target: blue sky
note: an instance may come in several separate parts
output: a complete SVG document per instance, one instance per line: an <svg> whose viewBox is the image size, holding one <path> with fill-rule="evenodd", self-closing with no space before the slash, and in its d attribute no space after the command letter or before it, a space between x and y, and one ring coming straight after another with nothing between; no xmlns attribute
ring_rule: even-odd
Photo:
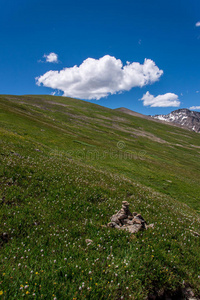
<svg viewBox="0 0 200 300"><path fill-rule="evenodd" d="M63 94L72 96L115 109L122 106L146 114L154 114L167 113L178 108L185 108L200 106L200 25L200 0L194 0L114 0L84 0L79 1L57 0L28 0L0 0L1 4L0 17L0 94L14 94L18 95L29 94Z"/></svg>

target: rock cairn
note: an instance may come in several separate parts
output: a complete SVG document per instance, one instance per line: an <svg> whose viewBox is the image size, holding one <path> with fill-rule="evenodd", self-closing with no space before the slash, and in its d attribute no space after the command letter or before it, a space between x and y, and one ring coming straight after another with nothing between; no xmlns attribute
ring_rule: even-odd
<svg viewBox="0 0 200 300"><path fill-rule="evenodd" d="M131 213L129 209L129 203L126 201L122 201L122 208L115 214L111 217L111 222L107 224L108 227L112 227L113 228L126 230L132 233L136 233L141 230L144 230L150 227L153 228L154 226L153 224L147 225L147 223L141 215L135 212Z"/></svg>

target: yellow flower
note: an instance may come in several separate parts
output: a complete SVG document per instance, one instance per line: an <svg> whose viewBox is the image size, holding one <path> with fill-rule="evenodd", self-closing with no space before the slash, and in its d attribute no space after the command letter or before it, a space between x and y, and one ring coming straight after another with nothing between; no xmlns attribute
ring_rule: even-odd
<svg viewBox="0 0 200 300"><path fill-rule="evenodd" d="M0 295L3 295L3 291L0 291Z"/></svg>
<svg viewBox="0 0 200 300"><path fill-rule="evenodd" d="M40 273L36 272L35 272L36 275Z"/></svg>
<svg viewBox="0 0 200 300"><path fill-rule="evenodd" d="M27 296L30 292L28 291L26 291Z"/></svg>

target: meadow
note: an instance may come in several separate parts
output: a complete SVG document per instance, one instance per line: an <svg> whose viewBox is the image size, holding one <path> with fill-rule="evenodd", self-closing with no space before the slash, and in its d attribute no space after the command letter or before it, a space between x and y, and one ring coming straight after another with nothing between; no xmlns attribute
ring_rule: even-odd
<svg viewBox="0 0 200 300"><path fill-rule="evenodd" d="M19 96L1 95L0 100L0 206L0 299L143 299L166 291L174 296L184 284L191 287L196 296L200 296L200 254L199 248L200 220L199 216L200 208L199 194L200 178L200 138L199 134L176 127L127 115L123 113L86 102L69 98L50 96ZM154 228L133 235L127 232L115 230L105 226L110 220L110 216L120 209L122 200L127 200L130 204L130 210L141 213L148 223L154 223ZM89 246L86 242L86 238L93 241ZM2 234L7 232L7 238Z"/></svg>

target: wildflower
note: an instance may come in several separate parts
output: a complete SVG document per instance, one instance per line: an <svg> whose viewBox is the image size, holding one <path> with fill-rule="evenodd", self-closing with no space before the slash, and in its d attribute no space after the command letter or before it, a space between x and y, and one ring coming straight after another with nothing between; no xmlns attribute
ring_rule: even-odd
<svg viewBox="0 0 200 300"><path fill-rule="evenodd" d="M34 273L37 275L40 273L36 272Z"/></svg>
<svg viewBox="0 0 200 300"><path fill-rule="evenodd" d="M3 291L0 291L0 295L3 295Z"/></svg>
<svg viewBox="0 0 200 300"><path fill-rule="evenodd" d="M28 291L26 291L26 295L27 295L31 292Z"/></svg>

